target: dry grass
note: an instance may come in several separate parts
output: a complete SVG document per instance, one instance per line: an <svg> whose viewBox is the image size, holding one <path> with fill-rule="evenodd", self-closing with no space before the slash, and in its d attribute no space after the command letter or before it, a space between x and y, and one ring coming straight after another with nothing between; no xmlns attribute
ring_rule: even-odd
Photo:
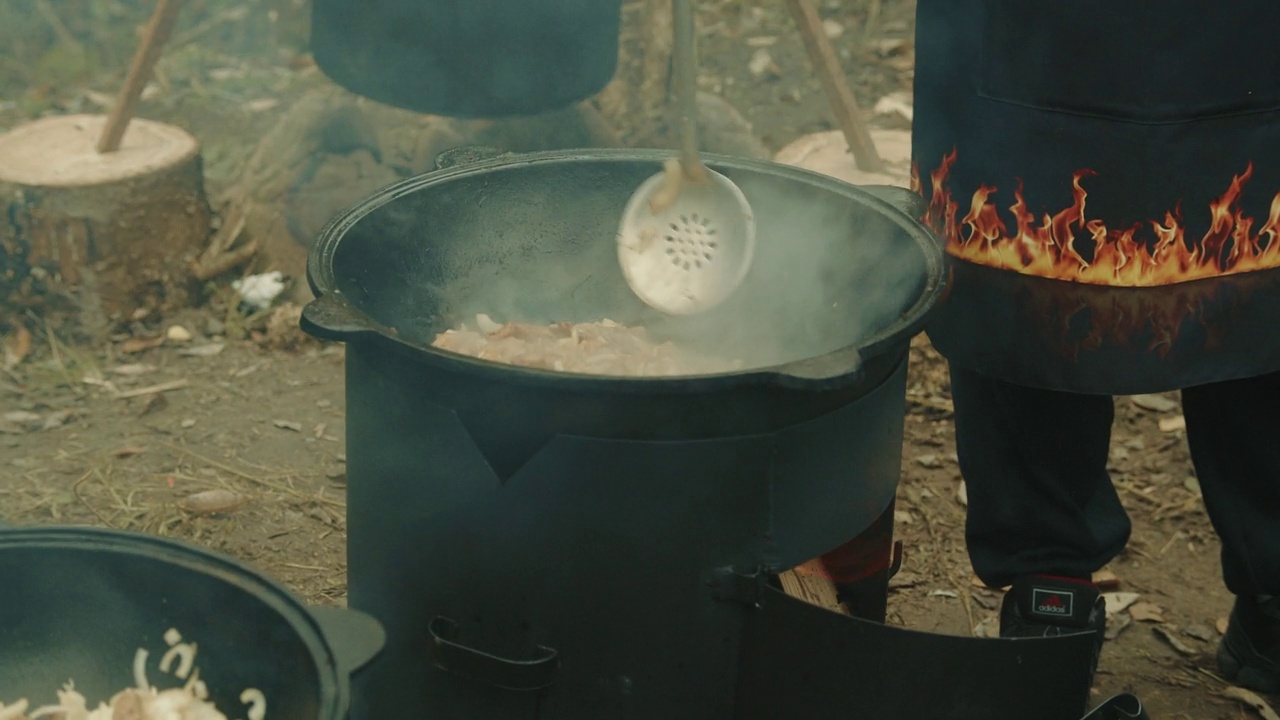
<svg viewBox="0 0 1280 720"><path fill-rule="evenodd" d="M178 443L160 442L145 448L126 446L108 450L85 448L60 450L52 463L0 478L0 516L22 524L86 525L172 538L233 555L286 584L307 601L322 603L342 602L345 597L345 503L340 491L287 469L266 467L237 457L218 459ZM194 495L216 490L234 494L243 500L225 512L191 511L183 501ZM146 453L145 465L134 456Z"/></svg>

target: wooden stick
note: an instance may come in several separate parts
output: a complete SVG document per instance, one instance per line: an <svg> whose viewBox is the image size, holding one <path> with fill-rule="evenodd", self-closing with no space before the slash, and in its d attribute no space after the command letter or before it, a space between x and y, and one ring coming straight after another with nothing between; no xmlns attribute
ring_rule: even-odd
<svg viewBox="0 0 1280 720"><path fill-rule="evenodd" d="M119 393L116 397L119 399L126 399L184 388L190 383L187 379L179 379L149 386L135 389Z"/></svg>
<svg viewBox="0 0 1280 720"><path fill-rule="evenodd" d="M108 153L118 150L126 130L134 114L143 89L149 79L175 23L182 0L158 0L157 5L146 28L141 42L134 56L123 87L110 113L97 146L99 153Z"/></svg>
<svg viewBox="0 0 1280 720"><path fill-rule="evenodd" d="M840 63L823 29L821 20L810 0L788 0L788 4L808 53L826 93L859 169L868 172L880 172L883 168L883 163L875 148L866 125L862 121L861 114L855 99L844 77Z"/></svg>

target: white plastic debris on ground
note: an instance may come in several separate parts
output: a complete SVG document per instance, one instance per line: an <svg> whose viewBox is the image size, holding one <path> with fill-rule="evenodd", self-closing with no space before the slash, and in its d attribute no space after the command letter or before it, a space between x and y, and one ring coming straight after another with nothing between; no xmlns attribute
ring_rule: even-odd
<svg viewBox="0 0 1280 720"><path fill-rule="evenodd" d="M259 310L268 309L285 288L283 275L279 270L260 274L248 276L239 280L233 281L232 286L240 296L243 302Z"/></svg>

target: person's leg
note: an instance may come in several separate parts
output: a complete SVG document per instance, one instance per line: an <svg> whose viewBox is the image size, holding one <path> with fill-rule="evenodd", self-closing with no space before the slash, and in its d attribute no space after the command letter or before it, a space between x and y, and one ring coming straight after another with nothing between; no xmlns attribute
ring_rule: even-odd
<svg viewBox="0 0 1280 720"><path fill-rule="evenodd" d="M1113 398L1064 393L1023 387L951 367L957 452L968 495L966 539L973 570L989 586L1013 586L1000 607L1001 637L1036 637L1093 631L1096 640L1086 683L1080 694L1083 709L1104 640L1106 606L1090 576L1122 550L1130 534L1130 523L1106 471L1114 409Z"/></svg>
<svg viewBox="0 0 1280 720"><path fill-rule="evenodd" d="M1189 388L1182 392L1188 442L1207 511L1222 544L1222 565L1226 587L1236 595L1280 594L1280 373L1261 377Z"/></svg>
<svg viewBox="0 0 1280 720"><path fill-rule="evenodd" d="M1280 596L1280 559L1280 441L1274 436L1280 425L1280 374L1189 388L1182 392L1189 444L1207 511L1222 544L1221 559L1226 587L1237 596L1228 630L1219 649L1219 667L1231 681L1262 691L1280 693Z"/></svg>
<svg viewBox="0 0 1280 720"><path fill-rule="evenodd" d="M1025 575L1048 575L1087 580L1122 550L1129 537L1130 523L1106 470L1114 411L1113 398L1056 392L1017 386L952 366L951 375L958 459L968 494L966 537L973 570L986 584L1000 588Z"/></svg>

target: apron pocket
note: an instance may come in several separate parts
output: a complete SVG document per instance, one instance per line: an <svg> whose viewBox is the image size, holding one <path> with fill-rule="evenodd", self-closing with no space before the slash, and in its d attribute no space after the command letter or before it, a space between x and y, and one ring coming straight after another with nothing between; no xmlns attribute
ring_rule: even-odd
<svg viewBox="0 0 1280 720"><path fill-rule="evenodd" d="M1142 123L1171 123L1280 108L1280 3L1275 0L1240 0L1230 3L1206 0L1054 0L985 0L977 92L988 99L1041 109Z"/></svg>

